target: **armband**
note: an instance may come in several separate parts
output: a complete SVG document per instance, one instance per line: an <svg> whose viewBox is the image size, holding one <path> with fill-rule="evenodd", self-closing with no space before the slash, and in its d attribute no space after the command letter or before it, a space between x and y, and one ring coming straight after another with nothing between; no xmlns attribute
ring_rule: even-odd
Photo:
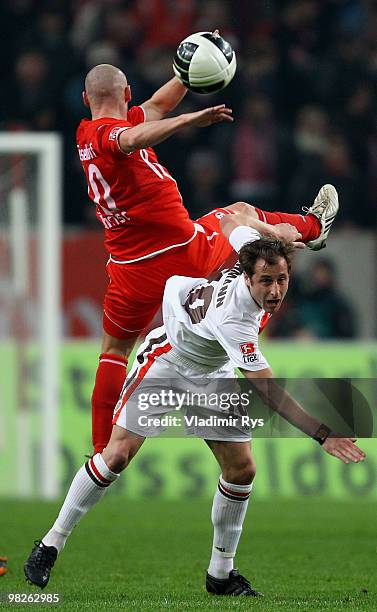
<svg viewBox="0 0 377 612"><path fill-rule="evenodd" d="M331 432L331 431L326 425L322 424L321 424L314 435L313 434L313 439L319 443L321 445L323 445L326 440L329 436Z"/></svg>

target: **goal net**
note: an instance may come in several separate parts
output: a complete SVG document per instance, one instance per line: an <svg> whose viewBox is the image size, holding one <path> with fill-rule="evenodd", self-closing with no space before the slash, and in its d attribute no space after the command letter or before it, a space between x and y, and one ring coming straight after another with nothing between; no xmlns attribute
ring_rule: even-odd
<svg viewBox="0 0 377 612"><path fill-rule="evenodd" d="M0 133L0 475L0 496L27 497L37 496L52 499L58 494L58 354L61 322L60 289L61 200L62 194L60 136L50 133Z"/></svg>

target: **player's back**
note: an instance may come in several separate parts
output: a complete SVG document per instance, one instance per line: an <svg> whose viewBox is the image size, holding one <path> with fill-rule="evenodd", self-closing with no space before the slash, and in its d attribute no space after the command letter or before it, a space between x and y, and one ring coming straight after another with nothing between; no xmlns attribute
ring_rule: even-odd
<svg viewBox="0 0 377 612"><path fill-rule="evenodd" d="M233 269L228 271L218 280L210 282L204 279L173 276L167 281L163 301L163 315L167 338L174 349L184 358L196 363L209 371L221 368L230 360L238 367L247 367L247 369L263 369L267 363L259 352L258 343L258 334L265 312L253 300L248 290L238 263Z"/></svg>
<svg viewBox="0 0 377 612"><path fill-rule="evenodd" d="M82 119L77 131L77 146L79 155L87 180L89 198L95 203L97 217L105 227L105 244L109 252L115 259L128 262L141 259L169 247L189 241L195 232L195 228L187 213L175 181L163 166L159 164L155 153L152 148L138 150L126 155L119 146L119 137L122 132L144 122L144 110L140 107L133 107L128 113L126 120L105 117L93 120Z"/></svg>

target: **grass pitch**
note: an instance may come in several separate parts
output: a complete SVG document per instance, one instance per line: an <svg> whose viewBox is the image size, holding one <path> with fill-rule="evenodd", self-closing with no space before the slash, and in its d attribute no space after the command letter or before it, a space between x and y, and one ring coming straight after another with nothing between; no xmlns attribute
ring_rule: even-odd
<svg viewBox="0 0 377 612"><path fill-rule="evenodd" d="M62 610L242 610L247 609L270 610L377 610L376 531L376 511L372 503L360 502L354 503L312 499L285 502L277 498L267 502L251 500L236 564L242 573L265 595L264 599L212 597L205 592L204 579L211 546L210 501L172 502L153 500L134 502L109 496L90 513L75 530L55 567L48 587L44 592L59 593L64 602L55 608ZM0 554L9 556L9 572L0 579L0 593L9 592L27 593L40 591L27 585L23 576L23 563L29 553L34 539L41 537L54 520L59 506L55 504L1 501ZM51 609L52 606L29 605L29 609ZM13 609L20 606L5 606L0 604L1 609Z"/></svg>

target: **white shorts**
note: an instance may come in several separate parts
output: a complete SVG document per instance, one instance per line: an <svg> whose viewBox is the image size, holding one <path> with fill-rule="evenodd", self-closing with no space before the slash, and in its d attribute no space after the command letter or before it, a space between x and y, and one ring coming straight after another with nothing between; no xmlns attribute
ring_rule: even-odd
<svg viewBox="0 0 377 612"><path fill-rule="evenodd" d="M164 328L160 327L149 334L137 353L134 364L128 375L119 401L114 412L113 423L143 437L155 437L164 432L171 437L180 437L186 435L194 435L200 438L217 441L241 442L249 441L251 437L249 425L243 423L245 414L240 403L240 390L231 364L215 371L209 372L185 358L168 343Z"/></svg>

